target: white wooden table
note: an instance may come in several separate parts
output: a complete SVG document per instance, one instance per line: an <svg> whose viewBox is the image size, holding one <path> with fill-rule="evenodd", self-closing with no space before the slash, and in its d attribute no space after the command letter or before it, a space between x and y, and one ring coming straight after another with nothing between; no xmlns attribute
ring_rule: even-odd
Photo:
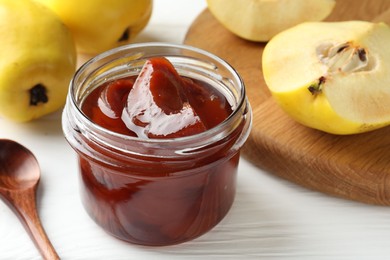
<svg viewBox="0 0 390 260"><path fill-rule="evenodd" d="M0 119L0 138L9 138L18 141L26 146L36 154L42 169L42 177L38 192L39 213L47 233L62 259L247 259L390 259L390 208L363 204L335 198L305 189L273 176L242 159L239 168L238 188L235 202L227 217L214 229L198 239L179 245L167 247L144 247L128 244L109 236L94 223L85 212L79 199L79 188L76 156L63 137L61 126L61 111L40 120L26 124L15 124ZM153 15L148 26L137 39L138 42L151 41L182 43L186 32L192 21L206 6L205 0L155 0ZM40 259L38 252L19 221L4 203L0 201L0 259Z"/></svg>

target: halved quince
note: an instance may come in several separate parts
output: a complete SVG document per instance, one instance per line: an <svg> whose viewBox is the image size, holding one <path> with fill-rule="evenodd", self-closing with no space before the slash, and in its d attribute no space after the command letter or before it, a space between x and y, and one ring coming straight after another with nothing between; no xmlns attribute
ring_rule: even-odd
<svg viewBox="0 0 390 260"><path fill-rule="evenodd" d="M310 22L301 24L282 32L273 38L266 46L263 53L263 71L265 81L277 103L291 116L304 125L334 134L351 134L364 132L376 129L390 124L390 29L385 23L375 23L360 21L348 21L346 22Z"/></svg>
<svg viewBox="0 0 390 260"><path fill-rule="evenodd" d="M296 25L302 22L311 21L321 21L331 13L335 5L335 0L248 0L244 1L240 0L207 0L207 4L210 11L221 24L231 32L242 38L253 41L267 41L276 34L286 29Z"/></svg>

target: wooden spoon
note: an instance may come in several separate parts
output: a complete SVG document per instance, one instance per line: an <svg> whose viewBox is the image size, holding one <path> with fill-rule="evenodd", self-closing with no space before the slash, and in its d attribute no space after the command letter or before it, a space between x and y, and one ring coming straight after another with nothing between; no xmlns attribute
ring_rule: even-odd
<svg viewBox="0 0 390 260"><path fill-rule="evenodd" d="M5 139L0 139L0 196L8 206L12 209L22 222L44 259L59 259L42 226L36 208L36 192L40 177L40 170L39 165L35 157L28 149L16 142Z"/></svg>

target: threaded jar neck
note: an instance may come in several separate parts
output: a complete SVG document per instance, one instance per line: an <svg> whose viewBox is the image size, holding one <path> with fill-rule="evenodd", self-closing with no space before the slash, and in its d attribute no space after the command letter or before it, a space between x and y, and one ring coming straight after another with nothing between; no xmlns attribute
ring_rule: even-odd
<svg viewBox="0 0 390 260"><path fill-rule="evenodd" d="M251 109L246 97L244 83L236 71L226 62L212 54L193 47L182 45L155 43L126 45L103 53L85 63L76 73L70 84L69 93L63 116L63 125L65 136L72 147L82 154L91 158L97 157L109 164L117 164L119 158L125 162L129 160L155 161L159 157L174 163L187 162L193 160L199 160L210 155L210 153L228 156L237 152L248 137L251 126ZM171 62L180 75L206 82L215 88L224 95L232 107L233 112L222 123L202 133L185 137L168 139L142 139L121 134L110 131L92 122L81 110L82 104L86 96L94 89L104 83L129 76L138 75L145 61L150 57L163 56Z"/></svg>

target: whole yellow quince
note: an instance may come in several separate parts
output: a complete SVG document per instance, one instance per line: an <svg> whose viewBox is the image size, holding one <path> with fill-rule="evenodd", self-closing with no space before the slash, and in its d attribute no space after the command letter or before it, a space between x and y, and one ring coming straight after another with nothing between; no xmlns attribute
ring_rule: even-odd
<svg viewBox="0 0 390 260"><path fill-rule="evenodd" d="M75 39L78 52L88 54L94 54L102 52L117 46L129 43L147 24L150 18L152 11L152 0L83 0L79 1L69 0L36 0L46 5L54 11L70 29Z"/></svg>
<svg viewBox="0 0 390 260"><path fill-rule="evenodd" d="M265 81L277 103L293 118L304 125L334 134L351 134L360 133L380 128L390 124L390 50L388 46L390 41L390 27L383 23L376 23L361 21L346 21L344 22L311 22L303 23L280 33L270 40L264 49L262 62Z"/></svg>
<svg viewBox="0 0 390 260"><path fill-rule="evenodd" d="M0 0L0 33L1 37L0 60L0 116L15 121L29 121L55 111L63 106L66 99L69 83L76 69L76 53L74 43L70 32L57 16L45 6L30 0Z"/></svg>

